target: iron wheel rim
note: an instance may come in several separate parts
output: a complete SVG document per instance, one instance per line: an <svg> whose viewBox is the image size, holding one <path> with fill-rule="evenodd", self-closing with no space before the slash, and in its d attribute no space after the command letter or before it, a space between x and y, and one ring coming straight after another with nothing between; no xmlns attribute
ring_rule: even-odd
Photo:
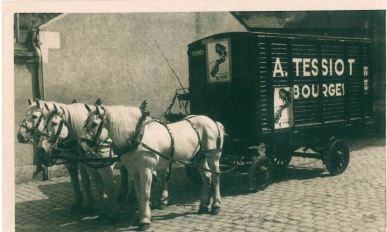
<svg viewBox="0 0 387 232"><path fill-rule="evenodd" d="M349 156L349 150L347 146L344 142L340 140L335 140L331 145L327 154L327 161L328 161L326 165L329 172L334 175L338 175L344 172L348 166L350 157Z"/></svg>
<svg viewBox="0 0 387 232"><path fill-rule="evenodd" d="M255 159L251 165L250 174L249 172L250 178L250 184L253 189L257 191L257 190L261 190L266 188L271 183L272 173L272 165L270 159L265 156L261 156L256 161Z"/></svg>

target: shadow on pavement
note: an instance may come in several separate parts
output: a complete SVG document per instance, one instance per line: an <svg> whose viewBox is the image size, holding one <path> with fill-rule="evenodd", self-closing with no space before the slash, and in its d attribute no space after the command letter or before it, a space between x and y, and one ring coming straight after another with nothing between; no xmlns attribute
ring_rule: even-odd
<svg viewBox="0 0 387 232"><path fill-rule="evenodd" d="M21 188L16 188L16 196L17 201L15 211L16 231L50 231L54 230L65 231L112 231L135 230L133 226L135 219L137 208L136 203L130 202L121 204L121 214L117 223L112 225L97 221L98 212L88 215L81 212L70 214L70 207L73 201L73 189L71 184L69 178L60 178L44 182L23 184ZM195 217L197 211L201 193L201 187L191 182L185 175L184 168L177 168L173 170L169 185L169 199L168 207L164 210L152 210L153 223L166 223L174 218L188 216ZM278 183L293 180L304 180L324 177L330 177L323 164L313 161L313 162L291 165L283 171L274 173L273 183ZM232 172L221 176L221 197L237 196L251 194L255 194L249 188L247 173L240 173ZM365 147L385 146L385 138L381 137L375 137L365 140L359 139L352 143L352 148ZM157 195L161 187L161 183L155 183L155 187L152 187L152 194ZM118 193L119 175L114 177ZM92 183L96 204L99 204L95 189Z"/></svg>

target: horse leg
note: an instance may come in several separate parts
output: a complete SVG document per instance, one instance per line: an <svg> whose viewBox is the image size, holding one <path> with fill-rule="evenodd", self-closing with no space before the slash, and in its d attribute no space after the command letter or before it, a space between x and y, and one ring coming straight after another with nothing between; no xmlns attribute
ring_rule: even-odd
<svg viewBox="0 0 387 232"><path fill-rule="evenodd" d="M198 170L201 176L203 182L203 186L201 196L200 204L198 214L204 214L208 213L209 209L210 201L210 197L209 193L211 184L211 173L204 170L200 168L198 168ZM205 158L203 159L201 159L199 163L201 167L203 167L207 169L209 169L208 164Z"/></svg>
<svg viewBox="0 0 387 232"><path fill-rule="evenodd" d="M87 199L86 202L86 213L89 214L93 213L93 205L92 207L93 202L93 198L91 188L90 177L84 165L79 163L78 164L78 168L80 171L82 180L82 184L84 191L85 189Z"/></svg>
<svg viewBox="0 0 387 232"><path fill-rule="evenodd" d="M165 179L167 178L169 171L169 169L165 169L167 170L160 170L158 171L158 175L160 176L159 180L162 181L162 190L159 202L159 208L161 209L165 209L168 203L168 180Z"/></svg>
<svg viewBox="0 0 387 232"><path fill-rule="evenodd" d="M100 168L99 172L101 175L103 182L103 188L108 198L107 200L108 202L109 211L108 219L112 221L113 221L118 218L119 206L116 202L116 196L114 183L113 176L113 172L112 167L106 167L101 169Z"/></svg>
<svg viewBox="0 0 387 232"><path fill-rule="evenodd" d="M211 212L212 215L217 215L220 211L221 198L220 193L220 174L218 174L212 173L212 178L211 178L214 185L214 189L213 202ZM208 164L211 170L213 171L220 172L219 164L219 160L221 155L221 153L219 152L215 154L208 154L207 156Z"/></svg>
<svg viewBox="0 0 387 232"><path fill-rule="evenodd" d="M125 202L128 194L129 189L128 176L128 170L124 167L126 166L122 166L119 170L120 170L121 178L121 184L120 191L117 197L117 201L118 203Z"/></svg>
<svg viewBox="0 0 387 232"><path fill-rule="evenodd" d="M99 213L99 220L103 220L107 218L108 214L106 209L107 209L106 203L104 197L104 185L103 180L99 172L91 168L89 168L87 167L88 172L95 185L97 192L98 198L100 202Z"/></svg>
<svg viewBox="0 0 387 232"><path fill-rule="evenodd" d="M134 224L137 225L139 224L140 220L140 215L142 215L142 209L140 204L141 200L141 183L140 174L136 173L134 175L134 183L135 191L137 199L138 205L138 212L136 220Z"/></svg>
<svg viewBox="0 0 387 232"><path fill-rule="evenodd" d="M81 210L82 206L83 199L82 194L80 188L78 176L78 171L77 164L75 163L66 163L65 166L69 173L71 181L74 191L74 202L71 206L70 212L75 212Z"/></svg>
<svg viewBox="0 0 387 232"><path fill-rule="evenodd" d="M152 180L152 170L149 168L144 168L140 170L141 190L141 195L140 193L141 200L139 203L139 208L143 209L141 211L139 225L139 229L140 231L147 230L150 226L151 214L151 210L149 205L150 201L151 188Z"/></svg>

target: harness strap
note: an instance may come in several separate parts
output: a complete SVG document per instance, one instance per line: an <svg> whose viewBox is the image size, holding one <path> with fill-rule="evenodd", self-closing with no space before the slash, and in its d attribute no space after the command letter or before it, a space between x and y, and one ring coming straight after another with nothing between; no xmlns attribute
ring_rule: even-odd
<svg viewBox="0 0 387 232"><path fill-rule="evenodd" d="M33 129L34 131L37 130L37 129L39 126L41 122L44 117L43 113L41 113L38 120Z"/></svg>
<svg viewBox="0 0 387 232"><path fill-rule="evenodd" d="M56 134L54 138L55 140L56 143L62 131L64 122L65 121L61 120Z"/></svg>
<svg viewBox="0 0 387 232"><path fill-rule="evenodd" d="M113 151L118 157L120 157L124 154L134 149L139 145L135 140L141 141L142 139L145 127L147 125L152 122L153 122L153 120L146 122L148 123L143 124L143 120L144 121L146 117L144 119L140 120L141 124L136 124L141 126L136 126L137 129L134 134L122 148L119 148L114 145L114 143L112 143Z"/></svg>
<svg viewBox="0 0 387 232"><path fill-rule="evenodd" d="M24 118L20 126L21 127L26 129L27 133L30 133L31 137L32 136L37 133L36 132L41 123L43 118L44 118L44 115L42 111L40 110L35 110L42 113L40 115L38 119L38 120L35 125L32 129L29 129L27 125L27 119L32 113L27 115L26 118Z"/></svg>
<svg viewBox="0 0 387 232"><path fill-rule="evenodd" d="M206 151L203 149L202 148L202 144L200 138L199 133L196 127L193 122L188 119L190 119L198 116L194 115L192 116L191 116L184 118L184 120L189 122L190 123L192 127L195 131L198 137L199 141L200 148L202 153L208 153L208 151ZM221 141L221 137L220 130L218 126L217 122L208 117L208 118L212 120L216 126L218 131L218 136L216 144L217 145L217 149L219 150ZM208 150L211 151L213 150Z"/></svg>
<svg viewBox="0 0 387 232"><path fill-rule="evenodd" d="M202 144L198 130L195 125L194 125L192 121L191 121L187 118L184 119L184 120L190 123L191 127L193 128L197 135L198 139L199 147L200 147L200 151L202 152L204 151L202 145Z"/></svg>
<svg viewBox="0 0 387 232"><path fill-rule="evenodd" d="M207 169L191 162L178 161L174 159L175 147L173 134L169 127L164 123L156 119L154 119L145 124L142 124L144 119L142 117L137 125L135 134L131 140L129 140L127 144L122 148L118 150L118 147L114 148L114 153L119 157L133 149L137 148L140 145L150 151L169 161L170 161L169 168L168 177L167 175L166 181L168 181L170 177L172 168L172 163L176 163L189 166L194 167L200 168L211 173L217 174L221 174L229 172L237 168L237 165L230 169L224 172L218 172ZM166 128L171 138L171 153L169 157L155 150L141 141L143 136L141 128L144 128L145 126L153 121L157 122L162 125ZM203 154L217 151L218 152L224 150L220 146L221 139L220 131L218 126L216 122L212 120L215 124L218 130L217 147L216 149L204 150L202 146L202 142L200 138L199 132L197 128L192 121L189 120L189 119L197 116L192 116L183 119L190 123L191 127L193 128L197 135L200 149L197 153ZM195 159L196 155L191 159Z"/></svg>
<svg viewBox="0 0 387 232"><path fill-rule="evenodd" d="M99 126L95 135L92 140L93 140L94 143L98 143L97 142L102 132L102 130L104 126L104 122L102 120Z"/></svg>
<svg viewBox="0 0 387 232"><path fill-rule="evenodd" d="M155 120L155 121L164 126L167 130L171 138L171 149L170 160L169 169L167 177L165 181L168 181L171 175L172 165L174 158L175 148L174 137L172 132L170 128L164 123L156 119Z"/></svg>
<svg viewBox="0 0 387 232"><path fill-rule="evenodd" d="M213 171L209 169L202 167L196 164L194 164L188 161L187 162L183 161L180 161L169 158L171 157L166 156L150 147L142 142L137 140L133 140L133 142L138 143L136 144L140 145L154 153L167 160L170 160L171 162L180 164L192 167L196 167L202 169L211 173L218 174L224 174L232 171L238 167L238 165L236 165L228 170L223 172L219 172ZM222 151L222 149L212 149L205 152L219 151Z"/></svg>

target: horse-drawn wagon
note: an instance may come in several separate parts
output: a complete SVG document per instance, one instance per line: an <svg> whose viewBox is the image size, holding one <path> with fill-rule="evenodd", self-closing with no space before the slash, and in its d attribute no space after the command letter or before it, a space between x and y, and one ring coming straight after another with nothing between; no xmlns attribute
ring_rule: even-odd
<svg viewBox="0 0 387 232"><path fill-rule="evenodd" d="M146 100L140 107L118 106L103 106L100 98L94 106L80 104L70 105L42 104L38 101L29 107L18 135L19 142L30 142L38 147L42 159L47 166L58 164L58 160L70 163L83 163L91 169L106 169L104 184L109 184L112 190L112 178L111 163L121 160L134 176L139 206L139 230L147 230L150 225L151 214L149 203L152 171L163 168L171 170L173 162L186 165L188 176L195 176L194 168L198 167L203 185L198 214L208 213L210 204L210 184L214 182L214 189L211 213L217 215L220 211L219 173L221 174L219 165L238 167L239 171L248 170L250 186L256 190L263 189L269 185L273 169L285 169L293 156L297 156L321 159L332 175L339 175L346 170L350 158L348 146L339 138L344 129L372 124L372 108L373 84L370 39L341 38L251 33L224 33L198 40L188 46L189 68L189 93L176 94L172 104L178 99L185 102L183 106L190 109L191 116L171 113L171 106L164 115L170 122L185 120L167 125L149 116ZM109 197L111 219L116 219L118 212L113 190ZM67 153L74 150L74 154L56 155L56 152ZM75 146L67 147L71 140ZM314 151L310 153L302 152L308 149ZM80 188L74 185L77 193Z"/></svg>
<svg viewBox="0 0 387 232"><path fill-rule="evenodd" d="M224 125L229 136L225 141L221 163L226 164L248 164L251 188L263 189L270 183L271 169L283 169L290 163L292 156L297 156L321 159L331 174L336 175L343 173L348 166L350 157L348 146L340 139L340 135L346 128L372 124L372 112L373 84L371 54L371 40L364 39L257 33L236 32L215 35L199 40L188 45L189 71L189 93L176 94L179 100L189 102L190 114L206 115ZM179 115L167 113L166 118L171 121L178 119ZM187 172L192 178L195 172L191 168L187 168ZM306 148L315 152L305 153ZM258 150L265 154L260 156Z"/></svg>

